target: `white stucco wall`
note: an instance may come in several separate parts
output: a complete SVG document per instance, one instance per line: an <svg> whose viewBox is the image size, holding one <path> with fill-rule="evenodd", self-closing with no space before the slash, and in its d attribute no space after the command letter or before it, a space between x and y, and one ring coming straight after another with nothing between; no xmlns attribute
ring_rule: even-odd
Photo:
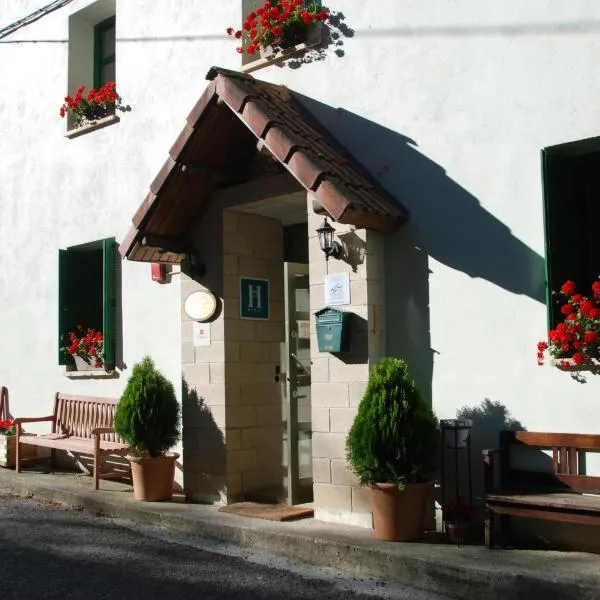
<svg viewBox="0 0 600 600"><path fill-rule="evenodd" d="M328 6L343 13L353 36L342 36L344 56L338 58L330 47L326 59L294 69L270 67L255 73L255 77L284 84L319 103L311 106L350 149L411 211L411 224L386 241L388 351L407 355L418 380L430 394L439 417L454 417L458 406L479 404L485 398L503 403L528 429L585 432L597 431L599 378L591 376L584 386L552 367L536 367L535 343L545 335L546 311L543 301L543 234L539 150L545 146L598 135L600 81L594 74L600 47L600 4L587 0L480 3L476 0L381 0L371 6L351 0L332 0ZM194 0L117 0L117 85L125 103L132 107L119 124L70 141L64 137L66 125L57 112L67 89L68 15L91 3L79 0L1 41L0 48L0 173L0 383L9 386L14 414L46 413L55 390L114 395L122 391L128 371L117 380L69 381L56 364L58 248L113 235L121 240L193 104L206 87L205 74L212 64L237 69L242 61L223 31L240 20L241 0L202 4ZM151 282L148 264L123 263L123 356L129 367L147 353L177 386L180 376L179 285L162 286ZM1 26L39 8L37 0L0 0Z"/></svg>
<svg viewBox="0 0 600 600"><path fill-rule="evenodd" d="M591 75L599 51L600 5L584 0L558 4L549 0L514 2L383 0L371 8L351 0L338 0L327 5L343 13L355 36L343 39L344 58L333 57L294 70L271 68L255 73L261 78L284 84L339 111L322 109L323 119L356 156L411 210L411 224L387 241L386 280L388 352L405 351L417 379L431 395L440 418L454 417L458 407L479 405L485 398L504 404L529 430L598 432L600 378L588 375L588 384L580 384L555 368L536 366L536 342L546 336L546 310L543 302L544 252L540 151L545 146L600 135L599 80Z"/></svg>

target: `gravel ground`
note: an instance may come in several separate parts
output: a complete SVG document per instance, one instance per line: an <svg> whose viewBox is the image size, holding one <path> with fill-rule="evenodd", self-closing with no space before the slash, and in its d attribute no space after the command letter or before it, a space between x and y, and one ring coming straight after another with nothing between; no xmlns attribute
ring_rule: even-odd
<svg viewBox="0 0 600 600"><path fill-rule="evenodd" d="M158 527L140 526L134 523L91 514L57 504L10 496L0 493L0 589L3 600L66 599L117 599L122 600L215 599L273 600L282 598L360 600L383 598L419 600L445 600L440 596L427 594L402 586L369 580L354 579L334 570L307 566L276 556L247 551L234 546L177 533Z"/></svg>

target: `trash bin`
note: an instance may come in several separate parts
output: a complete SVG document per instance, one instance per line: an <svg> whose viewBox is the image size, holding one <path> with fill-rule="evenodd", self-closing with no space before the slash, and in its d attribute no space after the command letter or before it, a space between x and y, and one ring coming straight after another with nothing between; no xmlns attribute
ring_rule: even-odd
<svg viewBox="0 0 600 600"><path fill-rule="evenodd" d="M333 308L323 308L315 313L317 335L319 351L324 352L336 353L340 352L347 351L348 329L348 322L350 313L341 311Z"/></svg>

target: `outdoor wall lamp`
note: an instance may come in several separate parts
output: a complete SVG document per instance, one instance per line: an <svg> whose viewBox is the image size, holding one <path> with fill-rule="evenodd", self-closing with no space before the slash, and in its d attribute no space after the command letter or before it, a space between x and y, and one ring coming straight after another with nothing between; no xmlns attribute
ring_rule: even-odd
<svg viewBox="0 0 600 600"><path fill-rule="evenodd" d="M316 230L318 235L320 247L325 254L327 261L331 255L332 256L339 259L342 254L342 247L338 242L334 240L335 229L329 224L326 216L322 226Z"/></svg>

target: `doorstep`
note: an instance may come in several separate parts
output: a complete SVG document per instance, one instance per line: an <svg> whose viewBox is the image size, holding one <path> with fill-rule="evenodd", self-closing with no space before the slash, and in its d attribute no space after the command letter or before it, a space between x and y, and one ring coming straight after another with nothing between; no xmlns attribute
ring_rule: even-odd
<svg viewBox="0 0 600 600"><path fill-rule="evenodd" d="M37 471L26 471L19 474L7 469L0 469L0 490L18 495L59 502L93 512L148 524L160 525L204 538L235 543L246 548L269 552L319 566L327 566L347 572L354 576L409 584L416 588L462 599L500 598L508 600L532 596L569 600L590 600L600 597L600 555L572 552L509 550L491 550L478 546L458 547L450 544L394 543L374 540L370 531L362 528L326 523L313 519L304 519L293 522L273 522L220 513L217 506L186 503L182 497L175 496L173 502L145 503L134 500L131 486L111 481L101 481L101 490L95 492L91 477L69 473L41 473Z"/></svg>

